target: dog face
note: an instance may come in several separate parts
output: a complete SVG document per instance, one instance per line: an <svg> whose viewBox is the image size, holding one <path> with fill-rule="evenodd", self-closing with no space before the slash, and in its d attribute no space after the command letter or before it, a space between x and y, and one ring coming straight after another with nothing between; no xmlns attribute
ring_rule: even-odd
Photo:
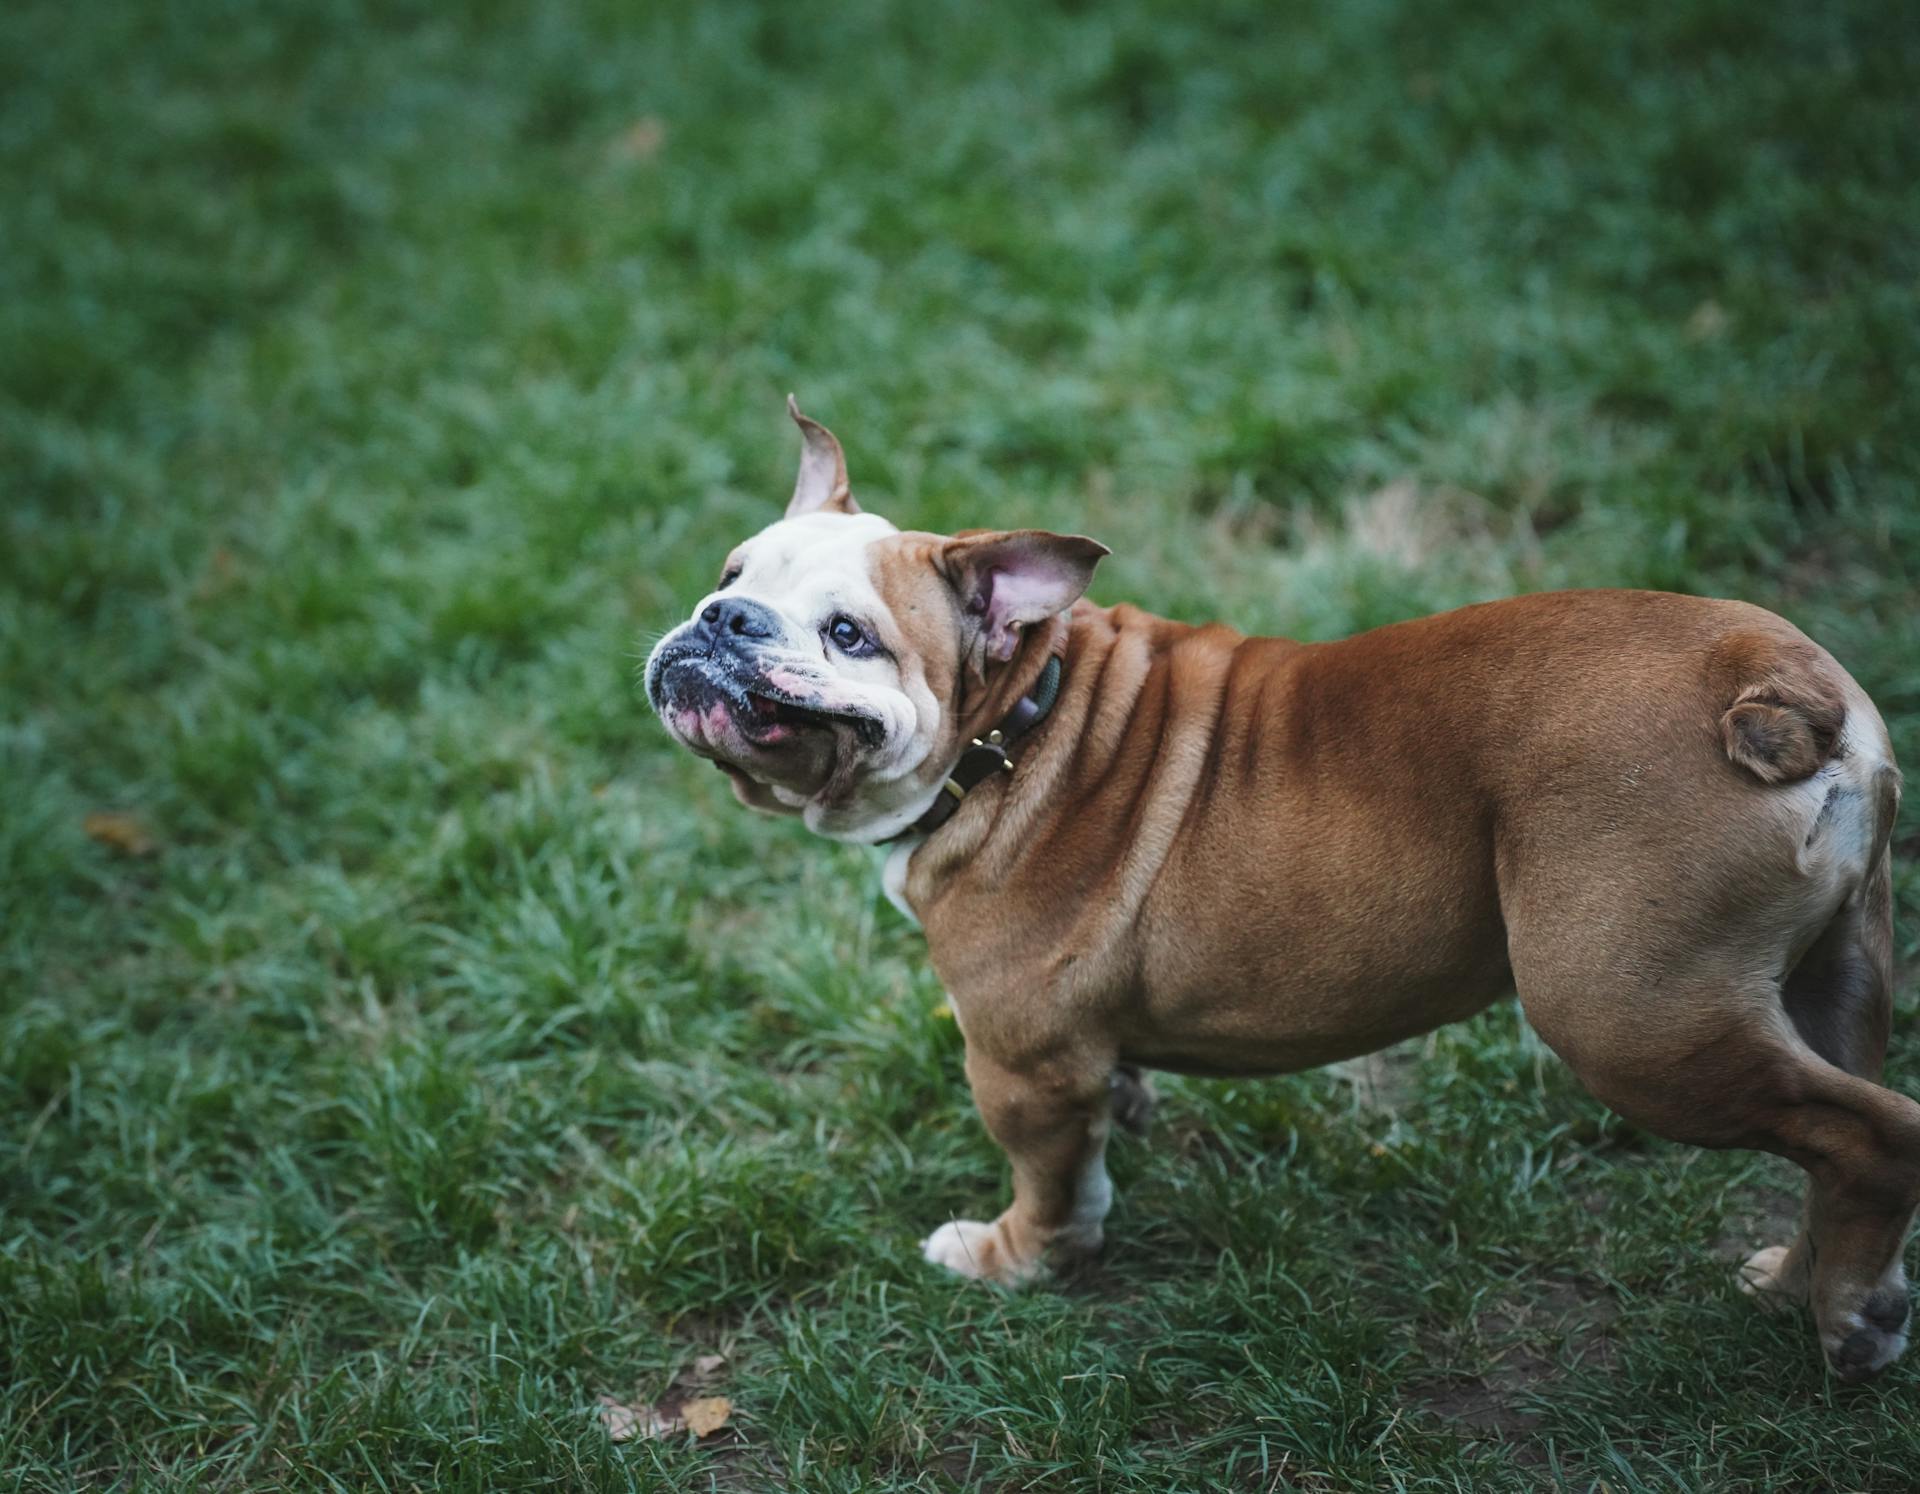
<svg viewBox="0 0 1920 1494"><path fill-rule="evenodd" d="M812 829L841 840L878 841L899 833L925 812L959 753L967 705L1016 654L1026 629L1066 609L1082 594L1105 548L1087 539L1027 531L942 536L903 532L853 503L841 447L830 433L788 403L804 439L799 478L785 517L732 550L716 587L652 651L644 671L648 699L679 743L727 771L741 800L756 808L801 815Z"/></svg>

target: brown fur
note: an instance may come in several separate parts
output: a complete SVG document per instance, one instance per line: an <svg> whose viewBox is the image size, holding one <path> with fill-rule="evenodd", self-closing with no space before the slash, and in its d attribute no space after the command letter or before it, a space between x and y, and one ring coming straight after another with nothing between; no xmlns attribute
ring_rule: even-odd
<svg viewBox="0 0 1920 1494"><path fill-rule="evenodd" d="M1658 1133L1703 1145L1760 1147L1798 1160L1813 1178L1807 1234L1764 1285L1810 1296L1830 1356L1843 1374L1871 1373L1898 1349L1899 1249L1920 1191L1920 1106L1874 1083L1885 1043L1891 977L1886 837L1898 789L1890 765L1866 788L1847 785L1842 724L1891 761L1878 715L1833 659L1780 618L1738 603L1634 592L1565 592L1467 608L1328 644L1303 645L1089 605L1028 632L1011 662L977 685L960 665L952 606L927 576L929 536L902 535L880 561L879 585L909 646L940 670L963 737L998 719L1055 651L1065 656L1065 690L1008 781L982 788L911 858L905 888L967 1036L967 1070L986 1123L1013 1161L1014 1204L969 1245L972 1274L1019 1280L1045 1259L1099 1243L1083 1206L1121 1064L1221 1075L1291 1071L1354 1055L1471 1014L1516 985L1531 1022L1601 1100ZM1821 787L1871 798L1872 849L1835 843Z"/></svg>
<svg viewBox="0 0 1920 1494"><path fill-rule="evenodd" d="M1900 790L1884 725L1866 696L1828 654L1780 618L1743 604L1638 592L1568 592L1487 604L1314 646L1076 603L1105 547L1085 538L1034 532L904 535L854 504L838 440L793 408L804 450L788 517L737 549L719 588L648 657L648 694L676 737L726 768L742 800L843 838L881 840L917 823L970 738L987 734L1058 655L1065 684L1049 716L1014 744L1018 771L981 783L944 825L890 858L887 885L917 913L967 1041L967 1072L984 1119L1013 1165L1013 1204L994 1222L948 1220L923 1245L928 1258L964 1274L1013 1283L1099 1243L1110 1190L1101 1158L1111 1124L1142 1125L1152 1102L1144 1068L1223 1074L1286 1072L1359 1054L1468 1015L1515 988L1531 1023L1599 1099L1659 1134L1705 1146L1762 1148L1794 1159L1811 1178L1804 1226L1796 1241L1760 1252L1743 1268L1750 1287L1811 1305L1827 1358L1848 1379L1882 1369L1906 1346L1905 1232L1920 1196L1920 1105L1879 1084L1891 1013L1891 836ZM829 621L859 636L829 648Z"/></svg>
<svg viewBox="0 0 1920 1494"><path fill-rule="evenodd" d="M1920 1104L1878 1084L1891 1017L1891 833L1900 791L1885 728L1869 699L1828 654L1780 618L1739 603L1638 592L1567 592L1492 603L1311 646L1077 603L1104 546L1042 531L907 535L858 510L838 441L789 402L804 448L788 518L736 550L720 588L649 655L648 693L676 737L726 768L742 801L846 838L883 839L917 822L967 742L1002 721L1055 655L1066 665L1058 704L1016 747L1018 770L978 786L942 827L894 853L888 887L916 911L967 1041L966 1069L984 1120L1013 1165L1014 1201L994 1222L948 1220L922 1246L928 1258L964 1274L1014 1283L1099 1244L1110 1191L1102 1159L1110 1125L1142 1126L1153 1101L1143 1068L1222 1074L1285 1072L1359 1054L1473 1013L1514 988L1535 1028L1603 1102L1659 1134L1704 1146L1762 1148L1794 1159L1811 1178L1803 1231L1743 1268L1750 1288L1810 1304L1828 1360L1848 1379L1876 1373L1905 1347L1909 1303L1901 1249L1920 1194ZM860 610L857 657L812 638L842 608Z"/></svg>
<svg viewBox="0 0 1920 1494"><path fill-rule="evenodd" d="M1790 782L1810 776L1834 754L1846 712L1846 700L1827 673L1819 667L1819 650L1806 641L1745 632L1729 634L1715 645L1709 657L1709 679L1735 689L1734 703L1720 720L1727 756L1766 783Z"/></svg>

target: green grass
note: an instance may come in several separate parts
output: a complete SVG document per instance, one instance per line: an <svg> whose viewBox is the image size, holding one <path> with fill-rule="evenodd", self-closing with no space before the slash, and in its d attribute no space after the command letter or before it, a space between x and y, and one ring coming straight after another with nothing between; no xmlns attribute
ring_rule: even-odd
<svg viewBox="0 0 1920 1494"><path fill-rule="evenodd" d="M1780 1234L1789 1168L1655 1143L1608 1120L1503 1007L1416 1050L1398 1115L1362 1110L1337 1076L1169 1086L1154 1136L1120 1146L1106 1260L1058 1289L1009 1298L933 1276L913 1242L943 1217L992 1211L1005 1187L915 935L882 901L872 858L739 811L716 774L672 751L633 688L635 660L791 484L790 387L843 437L867 505L920 527L1051 524L1110 543L1095 597L1318 638L1472 599L1566 584L1659 586L1740 596L1780 609L1828 643L1882 703L1905 761L1920 762L1920 188L1920 12L1898 0L1341 4L408 4L7 6L0 45L0 1486L22 1489L1543 1489L1910 1490L1920 1476L1919 1356L1859 1391L1828 1379L1805 1323L1756 1315L1732 1290L1729 1261ZM734 1427L710 1445L608 1443L595 1397L654 1397L703 1352L726 1354ZM1920 947L1920 816L1908 811L1898 871L1903 967ZM85 835L85 816L137 813L160 849L131 858ZM1891 1075L1920 1088L1909 977Z"/></svg>

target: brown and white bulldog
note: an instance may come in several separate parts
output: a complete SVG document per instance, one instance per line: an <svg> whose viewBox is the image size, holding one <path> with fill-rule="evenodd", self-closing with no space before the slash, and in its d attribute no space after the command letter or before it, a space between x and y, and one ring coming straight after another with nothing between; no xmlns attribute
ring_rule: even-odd
<svg viewBox="0 0 1920 1494"><path fill-rule="evenodd" d="M1145 1108L1141 1067L1211 1075L1279 1074L1357 1055L1471 1014L1516 987L1530 1022L1600 1100L1652 1132L1701 1146L1757 1148L1790 1157L1811 1175L1803 1230L1742 1268L1749 1289L1810 1303L1826 1357L1844 1378L1871 1376L1905 1348L1909 1305L1902 1246L1920 1194L1920 1104L1878 1084L1890 1021L1891 837L1900 786L1884 724L1866 694L1828 654L1779 617L1743 603L1621 590L1516 597L1309 646L1082 600L1104 546L1044 532L905 533L853 503L839 443L789 403L805 447L787 516L730 552L716 588L647 660L646 691L673 737L726 771L740 800L844 841L890 843L888 894L920 922L966 1040L966 1069L980 1112L1012 1163L1013 1203L996 1221L944 1223L923 1244L927 1258L964 1275L1015 1284L1099 1243L1111 1194L1102 1154L1111 1122Z"/></svg>

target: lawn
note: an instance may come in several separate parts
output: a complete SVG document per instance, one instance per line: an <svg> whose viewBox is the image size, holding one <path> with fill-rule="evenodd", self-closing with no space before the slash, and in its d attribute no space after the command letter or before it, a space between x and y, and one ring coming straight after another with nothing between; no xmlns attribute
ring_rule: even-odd
<svg viewBox="0 0 1920 1494"><path fill-rule="evenodd" d="M1731 1262L1786 1235L1799 1187L1784 1163L1657 1143L1606 1115L1503 1007L1399 1053L1384 1089L1329 1072L1256 1083L1168 1082L1153 1135L1118 1145L1106 1258L1057 1288L1012 1297L939 1278L914 1251L931 1225L998 1207L1004 1166L969 1107L958 1036L912 930L881 898L874 856L738 810L719 775L673 750L634 687L636 661L791 488L790 388L843 438L863 502L918 528L1050 525L1110 543L1095 598L1318 639L1469 600L1564 585L1639 585L1739 596L1779 609L1827 643L1879 699L1905 762L1920 763L1920 14L1905 0L1192 4L211 3L74 7L29 0L0 12L0 1489L1913 1490L1920 1481L1920 1353L1864 1389L1831 1380L1804 1321L1758 1314L1733 1289ZM1920 795L1909 795L1897 869L1902 977L1891 1080L1920 1093ZM610 1442L596 1404L683 1394L709 1355L732 1420L713 1437Z"/></svg>

